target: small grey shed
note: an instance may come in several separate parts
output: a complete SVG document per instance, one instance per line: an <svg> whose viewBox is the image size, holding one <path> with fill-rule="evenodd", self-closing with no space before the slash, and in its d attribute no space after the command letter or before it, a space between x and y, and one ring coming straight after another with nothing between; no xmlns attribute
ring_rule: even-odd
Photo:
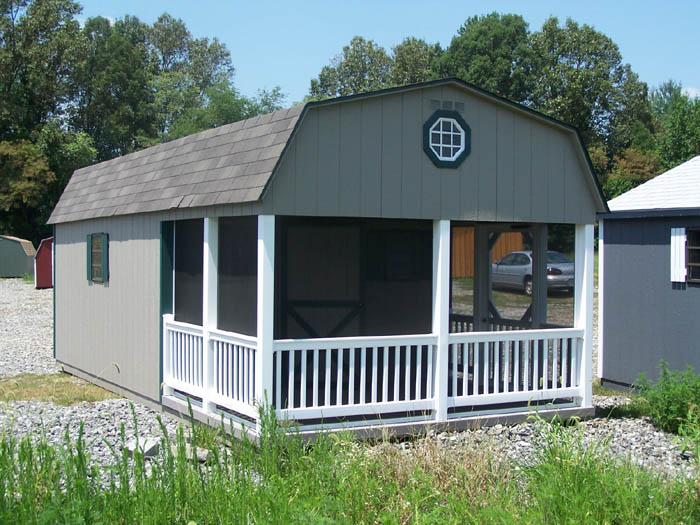
<svg viewBox="0 0 700 525"><path fill-rule="evenodd" d="M591 412L591 365L593 226L596 214L607 209L576 129L453 78L297 106L217 128L75 171L49 221L55 225L55 356L68 370L135 399L185 412L188 398L198 419L218 422L222 414L256 433L259 402L269 401L279 417L293 420L311 433L321 427L394 425L395 431L411 431L416 425L458 423L474 417L502 417L504 411L522 417L540 403L540 409L580 415ZM502 319L490 298L491 249L502 232L525 232L531 237L535 254L532 303L521 319ZM574 327L547 325L547 224L575 224L576 262ZM452 226L474 227L475 284L472 316L451 313L450 258Z"/></svg>
<svg viewBox="0 0 700 525"><path fill-rule="evenodd" d="M31 241L7 235L0 235L0 277L20 277L24 275L33 273L34 256L36 255L36 251Z"/></svg>
<svg viewBox="0 0 700 525"><path fill-rule="evenodd" d="M665 360L671 369L683 369L690 364L700 373L700 323L697 318L700 307L700 155L607 202L611 212L599 216L599 349L598 374L604 384L628 388L643 372L651 381L658 378L660 360Z"/></svg>

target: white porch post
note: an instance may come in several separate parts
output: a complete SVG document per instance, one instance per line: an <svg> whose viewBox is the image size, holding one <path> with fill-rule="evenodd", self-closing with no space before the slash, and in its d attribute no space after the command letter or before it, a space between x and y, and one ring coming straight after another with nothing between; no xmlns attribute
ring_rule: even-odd
<svg viewBox="0 0 700 525"><path fill-rule="evenodd" d="M210 330L217 327L218 289L218 218L204 218L203 280L203 313L202 317L203 345L203 384L204 394L202 402L202 407L205 412L213 412L214 404L210 402L210 393L214 388L215 366L213 355L213 350L210 338Z"/></svg>
<svg viewBox="0 0 700 525"><path fill-rule="evenodd" d="M255 397L258 402L272 404L273 349L274 327L274 278L275 256L275 215L259 215L258 220L257 257L257 346L255 362Z"/></svg>
<svg viewBox="0 0 700 525"><path fill-rule="evenodd" d="M435 420L439 422L447 421L448 383L448 361L449 349L448 345L449 329L450 267L450 241L451 233L449 220L434 220L433 226L433 334L437 335L437 346L434 384L435 388L434 402Z"/></svg>
<svg viewBox="0 0 700 525"><path fill-rule="evenodd" d="M575 328L584 330L584 336L582 346L579 382L583 407L592 407L592 348L593 326L593 277L594 251L593 232L594 228L592 224L577 224L575 231L575 283L574 322Z"/></svg>

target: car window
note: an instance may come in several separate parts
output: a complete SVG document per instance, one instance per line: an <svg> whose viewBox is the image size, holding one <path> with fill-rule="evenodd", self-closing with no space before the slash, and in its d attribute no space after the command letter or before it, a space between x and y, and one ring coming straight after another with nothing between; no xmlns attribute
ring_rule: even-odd
<svg viewBox="0 0 700 525"><path fill-rule="evenodd" d="M524 254L519 254L516 259L515 264L521 266L529 265L530 261L528 256Z"/></svg>
<svg viewBox="0 0 700 525"><path fill-rule="evenodd" d="M511 265L515 264L515 259L516 261L517 254L515 254L511 253L502 258L499 264L504 265Z"/></svg>
<svg viewBox="0 0 700 525"><path fill-rule="evenodd" d="M558 252L551 251L547 253L547 262L556 264L559 263L571 263L572 261L562 254Z"/></svg>

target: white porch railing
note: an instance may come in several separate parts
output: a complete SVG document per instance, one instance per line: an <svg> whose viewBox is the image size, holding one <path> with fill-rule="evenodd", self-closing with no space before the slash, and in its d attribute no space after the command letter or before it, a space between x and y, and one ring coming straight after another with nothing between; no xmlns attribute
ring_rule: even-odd
<svg viewBox="0 0 700 525"><path fill-rule="evenodd" d="M355 416L379 416L392 413L428 413L433 409L436 335L412 335L293 340L278 340L274 342L274 400L279 416L291 419L322 419Z"/></svg>
<svg viewBox="0 0 700 525"><path fill-rule="evenodd" d="M172 316L164 316L164 333L163 337L164 347L164 370L163 379L165 386L176 390L180 390L197 397L204 397L204 371L203 332L202 327L185 323L173 321Z"/></svg>
<svg viewBox="0 0 700 525"><path fill-rule="evenodd" d="M163 380L167 395L169 389L177 390L185 394L200 398L203 406L210 404L236 412L252 418L257 418L258 412L255 403L255 357L257 345L256 338L234 333L215 330L204 331L201 327L180 322L174 320L172 315L165 315L163 319L164 341L164 375Z"/></svg>
<svg viewBox="0 0 700 525"><path fill-rule="evenodd" d="M439 393L436 389L438 336L422 335L360 337L318 339L276 340L263 365L272 367L272 390L270 397L280 418L329 427L351 421L435 419ZM562 399L583 399L581 376L584 331L578 328L450 333L447 340L447 405L450 418L460 417L460 411L478 414L535 401ZM253 419L257 418L256 394L257 338L216 330L205 331L200 327L174 321L170 314L164 317L164 381L166 395L174 390L202 399L202 409L215 415L214 407L224 408Z"/></svg>
<svg viewBox="0 0 700 525"><path fill-rule="evenodd" d="M493 405L560 398L582 397L579 385L583 330L569 328L502 332L480 332L449 334L449 356L448 407L455 407Z"/></svg>

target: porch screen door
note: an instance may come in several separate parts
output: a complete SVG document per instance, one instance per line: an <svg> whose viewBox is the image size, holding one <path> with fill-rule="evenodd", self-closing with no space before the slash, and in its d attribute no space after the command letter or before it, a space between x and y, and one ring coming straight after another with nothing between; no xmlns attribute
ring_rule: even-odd
<svg viewBox="0 0 700 525"><path fill-rule="evenodd" d="M329 337L341 337L358 333L363 304L361 297L361 230L360 225L324 223L320 224L291 222L286 225L282 240L282 259L288 267L281 274L287 280L281 284L282 336L290 338Z"/></svg>

